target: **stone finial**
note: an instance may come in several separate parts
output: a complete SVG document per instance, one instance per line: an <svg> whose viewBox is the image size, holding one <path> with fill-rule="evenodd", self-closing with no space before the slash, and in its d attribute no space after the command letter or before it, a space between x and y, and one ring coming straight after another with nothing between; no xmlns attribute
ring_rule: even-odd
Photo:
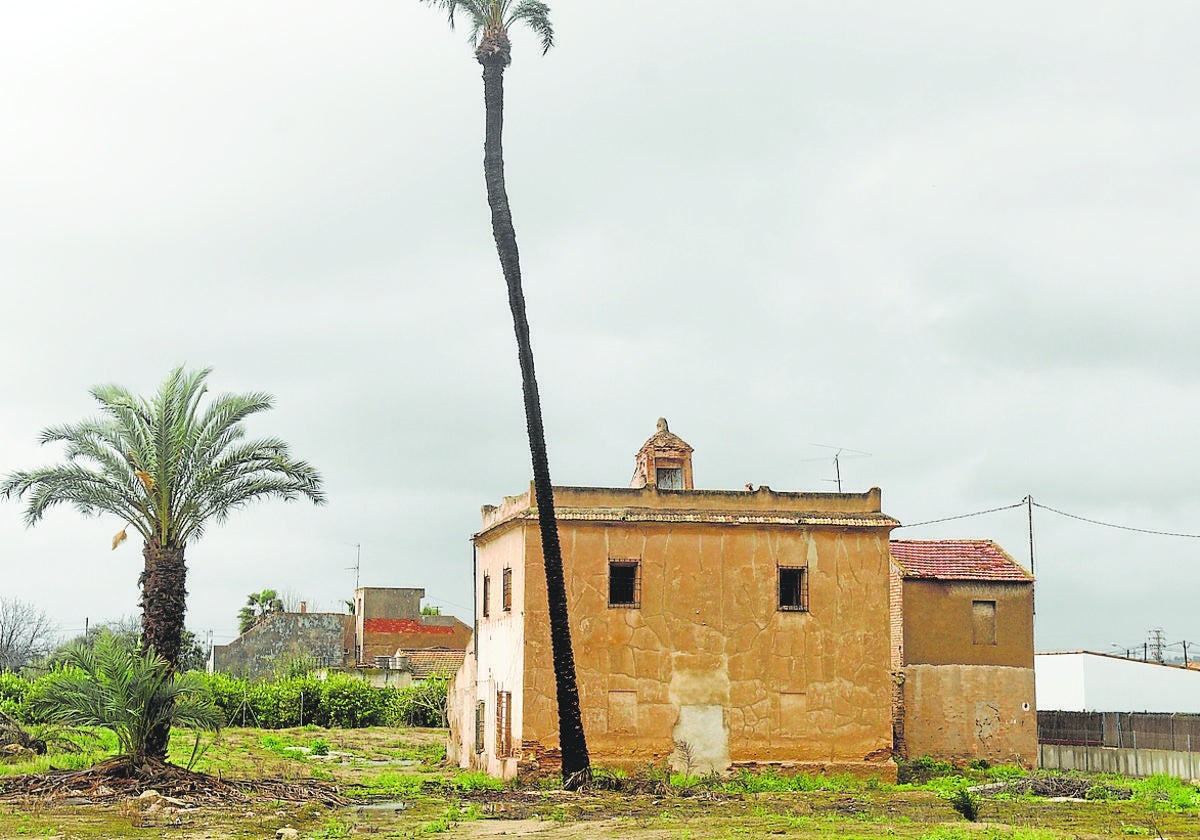
<svg viewBox="0 0 1200 840"><path fill-rule="evenodd" d="M667 421L665 417L659 417L657 420L657 432L668 432L669 430Z"/></svg>

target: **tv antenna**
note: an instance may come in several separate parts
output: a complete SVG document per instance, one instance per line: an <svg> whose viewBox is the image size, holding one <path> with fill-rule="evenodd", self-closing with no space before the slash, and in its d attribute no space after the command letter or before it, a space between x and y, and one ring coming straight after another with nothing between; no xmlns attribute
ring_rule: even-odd
<svg viewBox="0 0 1200 840"><path fill-rule="evenodd" d="M356 558L354 566L350 567L346 567L346 569L355 571L355 592L360 586L361 554L361 543L349 544L356 549Z"/></svg>
<svg viewBox="0 0 1200 840"><path fill-rule="evenodd" d="M832 458L835 469L835 478L822 480L836 484L838 493L842 493L842 479L840 471L840 463L841 459L871 457L871 453L846 447L811 443L810 446L833 450ZM830 456L825 456L817 458L803 459L800 462L828 461Z"/></svg>

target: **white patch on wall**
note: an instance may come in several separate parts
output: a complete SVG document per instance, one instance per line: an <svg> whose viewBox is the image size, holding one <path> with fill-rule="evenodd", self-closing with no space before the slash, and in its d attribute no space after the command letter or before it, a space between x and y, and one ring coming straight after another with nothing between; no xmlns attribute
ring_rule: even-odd
<svg viewBox="0 0 1200 840"><path fill-rule="evenodd" d="M679 718L673 732L676 749L672 756L672 765L675 770L683 772L702 773L724 771L731 762L729 748L729 730L723 706L708 704L700 705L681 705Z"/></svg>

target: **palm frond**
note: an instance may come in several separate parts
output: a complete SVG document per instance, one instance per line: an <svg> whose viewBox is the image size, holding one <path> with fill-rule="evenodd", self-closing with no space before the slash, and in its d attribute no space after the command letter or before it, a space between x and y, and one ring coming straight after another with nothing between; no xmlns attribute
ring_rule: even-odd
<svg viewBox="0 0 1200 840"><path fill-rule="evenodd" d="M136 757L144 756L151 733L163 724L213 731L224 725L224 717L198 674L175 675L165 660L149 648L143 652L132 649L111 636L102 636L92 648L80 643L67 650L63 666L49 675L29 700L33 711L59 724L108 728L116 734L121 752Z"/></svg>
<svg viewBox="0 0 1200 840"><path fill-rule="evenodd" d="M292 458L285 442L274 438L245 443L244 419L272 407L273 399L266 393L222 394L206 403L208 368L192 371L179 367L172 370L149 401L117 385L101 385L91 390L101 409L100 418L45 429L41 443L64 443L67 464L31 471L16 472L0 480L0 496L27 498L26 522L32 526L55 504L69 503L86 515L109 513L134 526L147 542L178 549L203 531L206 518L222 522L230 511L250 501L256 487L260 497L307 498L320 505L325 501L320 474L307 463ZM236 489L228 491L216 486L224 481Z"/></svg>
<svg viewBox="0 0 1200 840"><path fill-rule="evenodd" d="M549 16L550 9L548 5L540 0L520 0L515 5L503 24L507 31L514 23L521 22L528 26L539 38L544 55L554 46L554 31Z"/></svg>

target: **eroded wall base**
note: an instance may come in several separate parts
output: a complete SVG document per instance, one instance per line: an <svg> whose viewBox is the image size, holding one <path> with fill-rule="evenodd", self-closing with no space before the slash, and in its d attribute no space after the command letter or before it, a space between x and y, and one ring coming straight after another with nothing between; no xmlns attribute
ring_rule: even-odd
<svg viewBox="0 0 1200 840"><path fill-rule="evenodd" d="M996 763L1015 763L1025 767L1036 767L1038 756L1034 674L1031 668L961 665L909 665L904 670L904 680L901 690L903 701L897 710L902 717L903 742L900 747L905 758L925 756L961 763L982 759Z"/></svg>

